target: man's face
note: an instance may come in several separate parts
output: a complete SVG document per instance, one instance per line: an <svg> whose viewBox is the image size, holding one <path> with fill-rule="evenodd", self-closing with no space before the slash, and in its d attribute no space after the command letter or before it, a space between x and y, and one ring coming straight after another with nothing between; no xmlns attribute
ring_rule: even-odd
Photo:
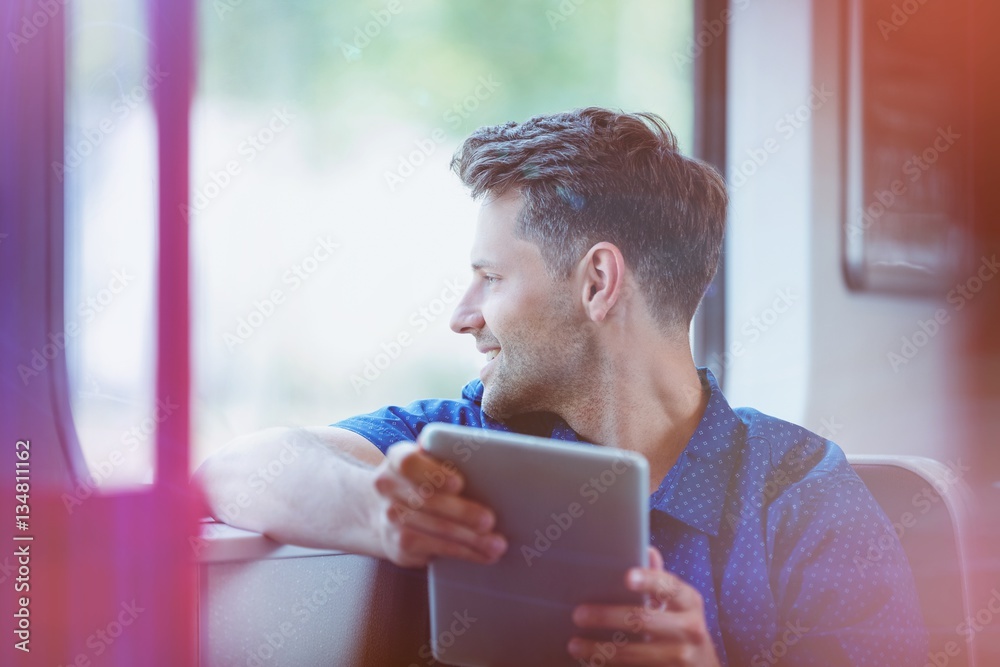
<svg viewBox="0 0 1000 667"><path fill-rule="evenodd" d="M474 335L479 350L487 355L487 363L479 373L484 386L483 410L492 417L500 419L535 411L559 412L569 397L580 390L595 362L593 333L588 325L574 279L553 279L547 271L539 248L534 243L515 237L516 219L522 205L517 193L485 202L481 208L471 255L474 279L452 316L451 327L454 331Z"/></svg>

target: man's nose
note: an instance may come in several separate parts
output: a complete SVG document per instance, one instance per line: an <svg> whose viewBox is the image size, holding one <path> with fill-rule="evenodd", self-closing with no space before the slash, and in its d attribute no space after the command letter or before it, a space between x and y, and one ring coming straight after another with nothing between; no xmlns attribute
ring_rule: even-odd
<svg viewBox="0 0 1000 667"><path fill-rule="evenodd" d="M481 311L478 305L475 301L474 292L475 285L471 285L466 291L454 310L450 319L450 328L457 333L467 333L471 334L484 328L485 324Z"/></svg>

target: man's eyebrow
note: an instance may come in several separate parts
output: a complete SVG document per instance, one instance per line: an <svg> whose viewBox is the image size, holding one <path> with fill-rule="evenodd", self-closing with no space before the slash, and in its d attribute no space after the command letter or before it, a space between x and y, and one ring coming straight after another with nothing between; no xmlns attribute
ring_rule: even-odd
<svg viewBox="0 0 1000 667"><path fill-rule="evenodd" d="M485 269L496 269L497 265L494 263L487 260L482 259L472 262L471 267L473 271L477 271Z"/></svg>

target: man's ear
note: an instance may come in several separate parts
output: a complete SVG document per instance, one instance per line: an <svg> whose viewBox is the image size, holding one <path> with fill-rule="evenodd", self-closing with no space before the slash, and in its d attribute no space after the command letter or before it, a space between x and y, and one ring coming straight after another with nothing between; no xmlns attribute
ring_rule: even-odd
<svg viewBox="0 0 1000 667"><path fill-rule="evenodd" d="M600 242L591 247L579 264L582 280L582 303L586 313L592 321L599 322L604 320L621 296L624 288L625 270L625 263L622 253L614 244L607 242Z"/></svg>

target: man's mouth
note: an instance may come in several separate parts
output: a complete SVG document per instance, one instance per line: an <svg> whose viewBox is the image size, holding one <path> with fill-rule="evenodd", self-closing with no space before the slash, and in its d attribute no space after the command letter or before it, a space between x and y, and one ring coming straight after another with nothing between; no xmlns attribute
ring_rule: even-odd
<svg viewBox="0 0 1000 667"><path fill-rule="evenodd" d="M485 379L494 364L494 363L501 351L501 348L494 348L485 351L487 362L480 371L480 379L486 380Z"/></svg>

